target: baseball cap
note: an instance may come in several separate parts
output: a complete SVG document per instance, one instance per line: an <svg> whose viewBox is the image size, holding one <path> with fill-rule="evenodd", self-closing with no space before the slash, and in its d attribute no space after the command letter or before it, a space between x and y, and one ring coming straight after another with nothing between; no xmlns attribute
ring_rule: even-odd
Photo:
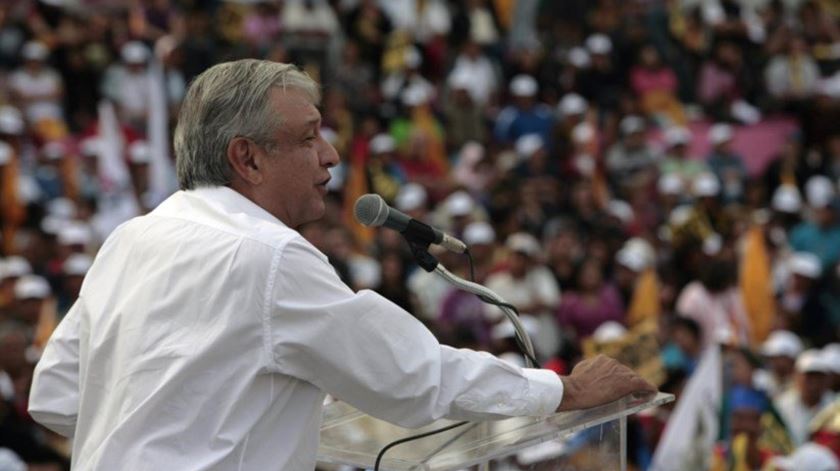
<svg viewBox="0 0 840 471"><path fill-rule="evenodd" d="M832 369L827 360L819 349L810 349L801 353L796 360L795 367L796 371L800 373L828 373L832 371Z"/></svg>
<svg viewBox="0 0 840 471"><path fill-rule="evenodd" d="M836 471L840 470L840 463L837 458L829 448L809 441L798 448L790 455L783 457L776 457L771 460L772 465L781 471Z"/></svg>
<svg viewBox="0 0 840 471"><path fill-rule="evenodd" d="M25 125L23 117L20 111L12 105L0 106L0 133L11 135L18 135L22 134L25 128Z"/></svg>
<svg viewBox="0 0 840 471"><path fill-rule="evenodd" d="M57 238L58 244L68 246L79 245L86 246L91 242L92 236L90 228L85 224L78 222L74 222L66 225L58 232Z"/></svg>
<svg viewBox="0 0 840 471"><path fill-rule="evenodd" d="M587 102L582 96L576 93L568 93L562 97L558 105L558 111L563 116L571 116L583 114L587 109Z"/></svg>
<svg viewBox="0 0 840 471"><path fill-rule="evenodd" d="M822 266L819 258L814 254L807 252L795 252L790 258L788 262L790 271L795 274L812 279L818 279L822 273Z"/></svg>
<svg viewBox="0 0 840 471"><path fill-rule="evenodd" d="M538 84L534 78L528 75L521 74L514 77L511 81L509 86L509 90L512 95L519 97L531 97L537 94Z"/></svg>
<svg viewBox="0 0 840 471"><path fill-rule="evenodd" d="M703 172L696 177L692 187L692 193L697 197L713 197L719 195L721 188L720 183L714 174L709 172Z"/></svg>
<svg viewBox="0 0 840 471"><path fill-rule="evenodd" d="M469 223L464 230L463 237L465 243L469 245L484 244L490 244L496 241L496 235L493 228L489 223L482 221Z"/></svg>
<svg viewBox="0 0 840 471"><path fill-rule="evenodd" d="M660 177L657 183L657 188L660 194L665 195L678 195L682 193L684 189L683 181L680 176L674 173L665 174Z"/></svg>
<svg viewBox="0 0 840 471"><path fill-rule="evenodd" d="M380 133L373 137L370 142L370 149L371 153L375 154L379 154L393 152L396 148L396 142L392 136L388 134L384 133Z"/></svg>
<svg viewBox="0 0 840 471"><path fill-rule="evenodd" d="M515 146L516 154L522 159L527 159L534 155L540 149L544 148L544 143L542 137L538 134L526 134L517 139Z"/></svg>
<svg viewBox="0 0 840 471"><path fill-rule="evenodd" d="M644 119L638 116L632 115L631 116L627 116L622 119L619 126L622 135L626 136L632 134L644 131L646 126Z"/></svg>
<svg viewBox="0 0 840 471"><path fill-rule="evenodd" d="M829 178L823 175L816 175L807 180L805 187L805 192L807 199L809 205L816 208L823 208L829 206L835 195L835 191L834 186Z"/></svg>
<svg viewBox="0 0 840 471"><path fill-rule="evenodd" d="M124 62L131 64L143 64L148 60L150 53L148 48L142 43L138 41L129 41L121 48L121 57Z"/></svg>
<svg viewBox="0 0 840 471"><path fill-rule="evenodd" d="M728 141L732 140L734 133L732 126L724 123L719 123L714 125L710 128L708 136L710 141L713 145L718 145Z"/></svg>
<svg viewBox="0 0 840 471"><path fill-rule="evenodd" d="M475 203L472 197L465 191L456 191L448 196L444 202L446 212L451 216L465 216L470 214L473 210L475 206Z"/></svg>
<svg viewBox="0 0 840 471"><path fill-rule="evenodd" d="M598 55L609 54L612 50L612 42L608 36L600 33L590 35L585 41L586 49L592 54L600 54Z"/></svg>
<svg viewBox="0 0 840 471"><path fill-rule="evenodd" d="M830 366L833 373L840 374L840 343L832 343L827 345L822 349L822 353L824 357Z"/></svg>
<svg viewBox="0 0 840 471"><path fill-rule="evenodd" d="M785 330L776 330L771 333L763 343L760 349L761 354L769 357L784 356L794 359L802 352L803 348L802 342L798 336L792 332Z"/></svg>
<svg viewBox="0 0 840 471"><path fill-rule="evenodd" d="M51 293L51 290L49 285L45 279L36 275L26 275L18 279L15 285L14 290L16 299L22 300L25 299L43 299L49 297Z"/></svg>
<svg viewBox="0 0 840 471"><path fill-rule="evenodd" d="M772 198L771 205L774 210L785 213L794 214L799 212L802 207L802 199L800 194L795 185L785 184L781 184L775 191Z"/></svg>
<svg viewBox="0 0 840 471"><path fill-rule="evenodd" d="M592 335L592 339L597 342L602 343L613 342L622 339L627 333L627 329L621 324L615 321L606 321L596 328Z"/></svg>
<svg viewBox="0 0 840 471"><path fill-rule="evenodd" d="M690 131L685 127L675 126L667 129L664 134L666 143L671 147L679 145L684 145L689 143L692 139L692 135Z"/></svg>
<svg viewBox="0 0 840 471"><path fill-rule="evenodd" d="M84 276L90 268L92 266L93 260L88 254L71 254L64 262L62 266L62 271L65 275L74 276Z"/></svg>
<svg viewBox="0 0 840 471"><path fill-rule="evenodd" d="M406 184L400 188L395 198L395 205L398 210L403 211L410 211L422 208L426 205L427 199L427 191L422 185L413 182Z"/></svg>
<svg viewBox="0 0 840 471"><path fill-rule="evenodd" d="M513 252L520 253L533 257L539 255L541 248L540 244L535 237L527 233L519 232L510 235L506 242L506 247Z"/></svg>
<svg viewBox="0 0 840 471"><path fill-rule="evenodd" d="M39 61L43 61L49 56L49 50L47 49L46 45L39 41L30 41L25 43L21 51L21 56L26 60Z"/></svg>
<svg viewBox="0 0 840 471"><path fill-rule="evenodd" d="M4 278L16 277L20 277L31 274L32 270L31 266L27 260L20 256L8 256L4 261Z"/></svg>

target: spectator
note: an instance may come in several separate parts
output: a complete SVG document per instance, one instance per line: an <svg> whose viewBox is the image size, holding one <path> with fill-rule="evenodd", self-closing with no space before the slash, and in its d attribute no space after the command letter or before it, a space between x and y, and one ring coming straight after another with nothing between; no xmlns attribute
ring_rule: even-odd
<svg viewBox="0 0 840 471"><path fill-rule="evenodd" d="M502 109L497 117L494 130L494 136L501 142L508 144L514 143L521 137L528 134L538 134L543 138L543 142L550 142L550 131L553 123L551 111L546 104L537 101L538 84L533 77L526 75L517 75L510 81L509 92L513 98L514 103Z"/></svg>
<svg viewBox="0 0 840 471"><path fill-rule="evenodd" d="M624 322L624 308L617 290L613 285L605 281L603 268L597 260L584 260L578 268L573 287L567 290L557 312L558 322L565 332L573 335L578 339L583 339L592 335L600 324L609 321Z"/></svg>
<svg viewBox="0 0 840 471"><path fill-rule="evenodd" d="M658 51L653 45L647 44L640 50L638 63L630 72L631 85L634 92L640 97L642 110L649 116L680 126L686 124L686 117L682 106L677 97L678 80L675 74L671 68L663 64Z"/></svg>
<svg viewBox="0 0 840 471"><path fill-rule="evenodd" d="M647 143L646 138L647 127L643 118L636 116L628 116L622 119L620 126L621 140L610 148L607 154L606 163L609 174L610 180L616 188L625 188L629 185L645 186L651 184L656 176L656 167L660 158Z"/></svg>
<svg viewBox="0 0 840 471"><path fill-rule="evenodd" d="M831 269L840 259L840 219L838 213L837 203L832 202L835 192L830 181L823 177L813 177L806 185L806 194L809 205L813 211L813 219L802 223L793 228L790 237L790 244L797 251L809 251L818 256L824 269Z"/></svg>
<svg viewBox="0 0 840 471"><path fill-rule="evenodd" d="M702 161L689 154L689 147L692 141L692 134L688 129L681 127L672 127L665 130L665 138L667 149L665 156L659 167L659 171L661 175L674 175L680 179L683 186L687 186L691 182L700 174L706 171L706 166Z"/></svg>
<svg viewBox="0 0 840 471"><path fill-rule="evenodd" d="M716 124L710 128L708 137L713 147L712 152L707 156L708 166L722 184L722 197L726 202L733 201L740 201L744 194L744 187L747 176L746 168L743 162L743 157L737 154L732 150L731 145L734 135L732 127L726 124Z"/></svg>
<svg viewBox="0 0 840 471"><path fill-rule="evenodd" d="M12 97L38 135L45 139L54 139L63 137L66 133L62 103L64 88L62 78L57 72L47 65L49 50L45 44L35 41L30 41L23 46L21 54L25 65L11 74L8 80Z"/></svg>
<svg viewBox="0 0 840 471"><path fill-rule="evenodd" d="M822 355L818 350L806 350L799 355L796 362L796 382L794 388L781 395L775 403L778 410L789 429L795 445L800 446L808 440L808 427L810 422L819 411L831 403L832 396L828 389L827 376L831 369Z"/></svg>
<svg viewBox="0 0 840 471"><path fill-rule="evenodd" d="M533 341L537 353L546 357L553 355L559 346L554 314L560 302L560 289L550 271L539 261L540 251L540 244L532 235L525 233L514 233L509 236L505 244L509 252L505 269L489 276L486 283L487 287L496 292L517 308L521 314L535 317L540 322L540 335ZM487 313L491 322L499 322L502 318L502 313L496 308L490 308Z"/></svg>
<svg viewBox="0 0 840 471"><path fill-rule="evenodd" d="M761 353L766 359L769 369L769 375L766 387L768 394L775 400L794 388L794 368L796 359L802 352L803 348L801 340L794 333L784 330L776 330L770 334L761 347Z"/></svg>

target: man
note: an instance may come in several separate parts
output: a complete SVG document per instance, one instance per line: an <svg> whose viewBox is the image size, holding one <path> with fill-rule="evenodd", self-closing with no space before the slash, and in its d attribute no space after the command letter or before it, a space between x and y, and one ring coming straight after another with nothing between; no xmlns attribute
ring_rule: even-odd
<svg viewBox="0 0 840 471"><path fill-rule="evenodd" d="M73 466L81 470L139 469L308 470L314 469L322 404L326 393L376 416L412 428L445 416L476 420L515 415L541 415L570 408L590 407L636 391L653 392L653 387L622 366L604 358L579 365L569 377L560 378L544 370L513 368L485 354L441 346L415 318L372 291L353 292L341 282L324 255L302 238L295 228L324 216L329 168L339 163L336 151L321 135L317 84L293 66L254 59L215 65L193 81L185 99L174 139L180 190L152 212L123 224L106 241L87 275L80 296L54 334L36 370L29 406L32 417L55 431L74 438Z"/></svg>

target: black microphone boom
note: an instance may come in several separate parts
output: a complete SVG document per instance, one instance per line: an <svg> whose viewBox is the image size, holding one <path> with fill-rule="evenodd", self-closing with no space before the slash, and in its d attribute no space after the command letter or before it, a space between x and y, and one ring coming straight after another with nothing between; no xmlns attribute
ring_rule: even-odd
<svg viewBox="0 0 840 471"><path fill-rule="evenodd" d="M435 228L413 218L396 209L389 207L385 201L377 194L367 194L358 198L354 207L354 214L357 221L363 225L370 227L384 226L399 232L410 242L439 245L455 253L464 253L466 246L463 242Z"/></svg>

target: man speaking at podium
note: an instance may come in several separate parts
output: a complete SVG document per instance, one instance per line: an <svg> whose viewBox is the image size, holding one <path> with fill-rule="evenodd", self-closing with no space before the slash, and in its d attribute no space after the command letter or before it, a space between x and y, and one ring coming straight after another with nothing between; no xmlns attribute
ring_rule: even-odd
<svg viewBox="0 0 840 471"><path fill-rule="evenodd" d="M327 393L381 419L412 428L442 418L479 420L521 415L542 416L561 410L595 406L634 392L651 392L655 389L627 368L603 357L582 363L566 378L545 370L515 368L487 354L443 346L409 314L372 291L353 292L341 282L324 255L302 238L295 228L323 216L328 169L340 161L335 149L320 136L319 86L292 65L244 59L215 66L197 77L185 97L174 139L180 190L149 214L124 223L107 239L87 276L77 302L54 333L36 369L29 409L36 421L73 440L73 467L80 470L311 470L315 467L322 403Z"/></svg>

